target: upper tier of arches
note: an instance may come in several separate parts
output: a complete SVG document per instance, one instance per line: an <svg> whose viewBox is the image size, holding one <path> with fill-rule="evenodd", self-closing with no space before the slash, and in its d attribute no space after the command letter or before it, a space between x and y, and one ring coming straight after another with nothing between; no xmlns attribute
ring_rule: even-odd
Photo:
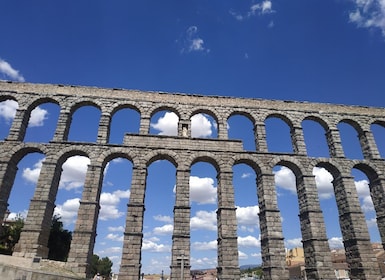
<svg viewBox="0 0 385 280"><path fill-rule="evenodd" d="M129 110L138 116L126 122L135 122L136 129L122 132L122 139L126 133L131 133L144 135L151 134L155 116L161 112L167 112L174 115L173 124L176 128L170 133L165 135L180 137L207 137L194 132L193 117L201 114L205 119L210 118L209 123L215 131L210 137L224 140L231 139L229 123L233 117L241 117L244 123L251 125L237 127L238 131L247 127L250 145L244 144L246 151L267 152L280 152L310 156L308 147L309 143L305 136L303 122L312 122L320 131L323 136L327 151L324 157L345 157L346 153L341 143L340 124L346 124L354 130L361 154L358 158L373 159L381 159L381 152L377 144L381 140L375 139L372 127L379 127L385 132L385 117L384 112L377 109L321 104L314 104L314 110L309 110L309 103L292 103L272 102L259 107L261 100L252 100L234 99L239 102L239 106L233 106L233 101L228 105L224 102L218 106L203 102L198 103L194 100L183 102L186 98L182 95L181 102L174 102L175 95L161 94L163 102L159 102L159 94L153 93L143 94L143 99L132 98L127 90L127 99L104 96L80 95L55 93L47 95L22 92L0 92L0 103L11 100L17 103L14 120L5 139L29 142L26 138L26 133L29 122L35 109L47 103L53 104L59 108L57 124L52 137L47 141L63 142L88 142L102 144L124 144L124 139L118 143L111 140L112 125L116 116L123 110ZM95 129L93 139L72 139L70 133L75 124L75 113L86 107L91 108L94 112L92 121ZM282 139L287 139L287 147L282 150L271 148L269 137L268 121L273 119L282 122L287 128L282 135ZM215 101L228 101L228 98L219 99ZM297 105L295 110L291 109L293 104ZM281 105L288 105L286 109Z"/></svg>

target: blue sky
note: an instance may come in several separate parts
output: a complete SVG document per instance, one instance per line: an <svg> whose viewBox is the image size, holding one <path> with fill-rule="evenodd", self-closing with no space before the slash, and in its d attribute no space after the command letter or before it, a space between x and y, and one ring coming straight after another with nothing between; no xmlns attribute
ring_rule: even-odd
<svg viewBox="0 0 385 280"><path fill-rule="evenodd" d="M62 1L2 1L0 11L0 79L24 82L63 84L173 92L333 103L385 107L385 2L379 0L285 1L281 0L261 1L112 1ZM174 200L175 169L170 163L161 161L152 164L149 168L145 220L145 234L143 250L143 269L145 273L169 272L172 224L171 219ZM191 188L192 268L216 267L216 175L213 167L202 162L192 167ZM125 208L130 194L131 163L124 160L115 160L108 165L103 184L102 203L95 254L109 256L114 262L114 270L118 271ZM240 264L260 263L260 252L257 198L255 194L255 173L246 166L235 166L234 171L234 184L237 209ZM57 202L57 212L61 214L68 228L72 230L86 170L87 159L68 159L64 168ZM276 167L278 201L281 208L286 247L294 247L300 245L300 235L294 191L294 181L287 169ZM22 159L9 203L12 213L25 213L33 192L41 165L42 156L33 154ZM327 217L327 232L331 245L340 246L341 240L336 209L329 176L324 170L315 170L320 194L322 209ZM51 104L45 104L36 109L31 118L25 141L48 142L52 137L59 110ZM77 112L70 133L70 140L93 141L99 115L92 107ZM379 241L365 175L354 171L356 182L373 241ZM120 114L113 123L111 142L120 143L124 131L137 132L138 116L128 111ZM320 131L314 125L305 123L305 139L311 156L328 156ZM275 135L287 128L275 120L269 120L267 126L269 151L288 152L289 140ZM177 118L168 112L161 112L152 119L151 133L174 134ZM342 140L347 158L362 158L352 128L340 125ZM5 139L17 104L3 101L0 105L0 138ZM215 124L208 116L197 115L194 121L196 137L216 137ZM237 128L251 125L236 118L229 123L229 134L242 139L246 149L254 149L251 137ZM385 156L385 128L373 127L380 153Z"/></svg>

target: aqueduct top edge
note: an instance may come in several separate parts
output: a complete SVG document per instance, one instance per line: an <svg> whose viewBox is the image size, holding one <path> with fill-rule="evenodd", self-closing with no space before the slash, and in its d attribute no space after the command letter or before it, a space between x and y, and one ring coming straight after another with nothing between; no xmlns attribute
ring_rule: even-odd
<svg viewBox="0 0 385 280"><path fill-rule="evenodd" d="M23 83L7 81L0 81L0 92L19 93L28 93L35 92L40 94L59 95L61 94L79 97L99 97L107 99L123 99L128 98L132 100L145 101L143 100L156 102L161 101L173 102L181 104L199 105L203 104L239 108L246 108L251 109L255 108L262 109L274 109L286 111L295 111L325 113L346 113L352 115L370 115L380 117L385 117L385 109L378 107L354 105L349 105L301 101L281 100L277 100L258 98L251 98L211 95L205 95L181 93L168 93L160 91L147 91L127 89L101 88L97 87L47 84Z"/></svg>

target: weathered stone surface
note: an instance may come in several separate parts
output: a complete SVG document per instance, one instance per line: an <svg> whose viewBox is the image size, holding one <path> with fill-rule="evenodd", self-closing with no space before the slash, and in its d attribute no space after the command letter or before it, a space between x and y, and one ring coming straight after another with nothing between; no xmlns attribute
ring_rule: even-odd
<svg viewBox="0 0 385 280"><path fill-rule="evenodd" d="M3 218L19 160L29 152L42 152L46 157L20 240L16 247L15 256L24 257L48 257L47 244L50 224L63 162L69 157L80 153L89 157L90 161L67 266L77 273L86 275L94 246L103 172L108 161L116 157L125 157L133 162L133 171L124 237L122 261L119 279L139 279L141 266L140 258L143 235L143 216L145 208L144 199L148 163L161 158L168 159L175 165L177 172L171 271L171 279L181 279L181 263L184 263L183 277L188 280L190 268L190 233L189 180L190 168L196 160L204 160L213 164L218 173L218 279L240 279L239 272L235 207L232 183L232 166L238 163L248 163L257 173L257 190L260 212L261 245L264 279L288 279L280 213L277 204L273 168L276 164L287 165L296 174L301 228L306 264L306 271L310 279L335 279L331 263L324 222L312 171L314 167L324 167L332 174L346 254L351 270L351 279L380 279L379 269L371 251L368 231L351 175L351 169L355 167L364 171L368 177L382 241L385 245L385 164L379 153L369 126L374 123L385 126L385 110L381 108L239 98L146 92L131 90L0 82L0 102L9 99L16 100L19 106L7 139L0 142L0 218ZM36 106L46 102L59 104L61 111L53 140L49 143L32 143L23 141L31 112ZM96 143L68 142L68 134L73 112L85 104L92 104L100 109L101 117ZM293 150L291 154L268 153L264 120L270 116L280 117L289 125ZM139 134L126 134L122 145L108 144L112 116L119 108L134 108L141 116ZM324 128L331 158L312 158L307 156L301 122L308 119L316 121ZM248 117L254 124L256 151L244 151L241 140L228 140L226 123L233 114L240 114ZM179 116L178 136L149 135L151 117L153 113L164 109L171 110ZM337 125L341 121L347 121L356 129L364 156L364 160L352 160L345 158ZM218 139L199 139L191 137L191 117L197 112L209 112L218 123Z"/></svg>

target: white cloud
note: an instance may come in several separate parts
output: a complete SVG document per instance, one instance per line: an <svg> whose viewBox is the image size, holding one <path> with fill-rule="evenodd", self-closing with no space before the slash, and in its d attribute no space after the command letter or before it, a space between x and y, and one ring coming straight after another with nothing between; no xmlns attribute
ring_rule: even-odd
<svg viewBox="0 0 385 280"><path fill-rule="evenodd" d="M243 16L242 13L241 13L230 10L230 13L236 20L241 21L248 19L256 15L263 15L273 13L274 11L272 8L272 1L268 0L264 1L251 5L248 11Z"/></svg>
<svg viewBox="0 0 385 280"><path fill-rule="evenodd" d="M88 166L90 162L89 158L82 156L75 156L68 158L62 167L63 169L59 185L59 188L69 190L80 188L84 185L85 178Z"/></svg>
<svg viewBox="0 0 385 280"><path fill-rule="evenodd" d="M202 251L212 250L216 250L217 248L217 241L215 240L207 242L193 242L191 246L193 250Z"/></svg>
<svg viewBox="0 0 385 280"><path fill-rule="evenodd" d="M178 128L178 123L179 119L177 115L173 112L165 112L164 116L159 118L157 122L155 123L150 123L151 127L155 129L160 131L158 135L162 135L177 136Z"/></svg>
<svg viewBox="0 0 385 280"><path fill-rule="evenodd" d="M154 219L154 220L162 222L171 223L173 222L173 218L169 216L157 215L153 217Z"/></svg>
<svg viewBox="0 0 385 280"><path fill-rule="evenodd" d="M274 171L275 179L275 183L277 186L282 188L288 190L293 193L296 193L296 182L294 173L288 168L283 166L282 165L278 171Z"/></svg>
<svg viewBox="0 0 385 280"><path fill-rule="evenodd" d="M157 235L171 235L173 232L173 226L172 224L168 224L160 227L156 227L153 229L153 233Z"/></svg>
<svg viewBox="0 0 385 280"><path fill-rule="evenodd" d="M367 180L362 180L358 181L355 181L355 184L357 191L359 197L365 197L370 196L370 194L368 182Z"/></svg>
<svg viewBox="0 0 385 280"><path fill-rule="evenodd" d="M105 250L99 252L102 254L114 254L119 253L123 250L122 249L121 247L109 247Z"/></svg>
<svg viewBox="0 0 385 280"><path fill-rule="evenodd" d="M169 252L171 251L171 247L167 245L162 244L158 244L151 240L147 239L143 239L142 249L143 251L147 251L159 253L164 252Z"/></svg>
<svg viewBox="0 0 385 280"><path fill-rule="evenodd" d="M31 115L29 121L29 126L34 127L43 126L44 124L44 119L45 121L48 117L48 111L44 109L43 109L38 106L33 111L32 109Z"/></svg>
<svg viewBox="0 0 385 280"><path fill-rule="evenodd" d="M217 258L207 258L209 257L197 258L191 257L190 259L191 265L195 268L200 268L207 269L207 267L216 267L217 265Z"/></svg>
<svg viewBox="0 0 385 280"><path fill-rule="evenodd" d="M241 251L238 251L238 255L240 260L243 260L248 259L248 255L245 253Z"/></svg>
<svg viewBox="0 0 385 280"><path fill-rule="evenodd" d="M19 71L14 69L9 63L4 60L0 58L0 74L11 79L11 80L15 80L20 82L24 82L25 80L23 76L19 73Z"/></svg>
<svg viewBox="0 0 385 280"><path fill-rule="evenodd" d="M106 239L113 241L122 242L123 240L123 235L121 234L115 234L109 233L108 235L107 233Z"/></svg>
<svg viewBox="0 0 385 280"><path fill-rule="evenodd" d="M208 137L212 135L213 131L212 132L212 127L216 125L209 121L209 118L204 114L197 114L191 117L191 136L194 137Z"/></svg>
<svg viewBox="0 0 385 280"><path fill-rule="evenodd" d="M195 216L191 218L190 223L191 230L196 230L201 229L205 230L216 231L217 229L217 216L215 211L207 212L209 211L205 211L201 210L203 211L197 211Z"/></svg>
<svg viewBox="0 0 385 280"><path fill-rule="evenodd" d="M333 237L328 240L329 246L331 249L338 248L343 248L344 246L343 247L343 242L342 237Z"/></svg>
<svg viewBox="0 0 385 280"><path fill-rule="evenodd" d="M295 238L293 239L289 239L285 241L285 246L290 249L291 248L302 247L302 243L301 240L303 239L299 238Z"/></svg>
<svg viewBox="0 0 385 280"><path fill-rule="evenodd" d="M81 204L79 203L80 199L78 198L74 198L66 201L62 204L57 205L54 210L54 215L57 215L61 217L61 221L63 222L64 227L68 227L71 224L75 223L79 206Z"/></svg>
<svg viewBox="0 0 385 280"><path fill-rule="evenodd" d="M237 205L236 214L237 222L238 226L246 226L257 227L259 224L259 218L258 216L259 212L259 208L258 206L254 206L238 207Z"/></svg>
<svg viewBox="0 0 385 280"><path fill-rule="evenodd" d="M208 177L204 178L202 178L194 176L190 176L189 185L190 183L190 201L192 202L196 202L199 204L216 204L217 198L217 189L214 185L214 181L213 179Z"/></svg>
<svg viewBox="0 0 385 280"><path fill-rule="evenodd" d="M377 219L375 218L371 218L373 219L366 220L366 221L368 228L376 228L377 226Z"/></svg>
<svg viewBox="0 0 385 280"><path fill-rule="evenodd" d="M358 27L363 28L377 28L381 30L383 36L385 36L385 0L352 0L355 6L355 10L349 13L349 18L350 22L355 23Z"/></svg>
<svg viewBox="0 0 385 280"><path fill-rule="evenodd" d="M116 227L108 227L108 231L111 232L124 232L124 230L125 230L123 226L120 226Z"/></svg>
<svg viewBox="0 0 385 280"><path fill-rule="evenodd" d="M28 167L23 170L22 177L29 182L36 184L38 180L41 170L43 162L44 162L45 158L44 158L40 160L33 165L33 169Z"/></svg>
<svg viewBox="0 0 385 280"><path fill-rule="evenodd" d="M326 169L322 168L315 167L313 170L313 174L315 177L317 187L320 199L326 199L330 198L334 196L334 190L332 182L333 178L332 176Z"/></svg>
<svg viewBox="0 0 385 280"><path fill-rule="evenodd" d="M19 218L21 218L25 220L27 216L28 212L28 210L26 209L22 211L17 213L15 212L11 212L7 218L6 220L9 221L13 221Z"/></svg>
<svg viewBox="0 0 385 280"><path fill-rule="evenodd" d="M183 45L181 52L183 53L198 52L205 52L207 53L211 51L205 47L204 44L204 40L198 36L198 30L197 26L190 26L186 31L186 32L183 39L182 37Z"/></svg>
<svg viewBox="0 0 385 280"><path fill-rule="evenodd" d="M8 123L9 123L14 119L16 112L16 111L18 108L18 104L16 101L12 100L6 100L2 102L0 102L0 117L4 118L7 122Z"/></svg>
<svg viewBox="0 0 385 280"><path fill-rule="evenodd" d="M243 179L251 177L252 174L250 173L243 173L241 176L242 180Z"/></svg>
<svg viewBox="0 0 385 280"><path fill-rule="evenodd" d="M100 197L100 205L101 205L99 217L102 220L107 220L116 219L122 217L125 213L121 211L119 211L118 207L121 200L122 199L126 199L128 200L130 196L130 190L117 190L112 193L103 192Z"/></svg>
<svg viewBox="0 0 385 280"><path fill-rule="evenodd" d="M355 185L357 190L358 195L360 199L362 210L365 212L369 212L374 211L374 207L370 193L369 184L367 180L362 180L358 181L355 181Z"/></svg>
<svg viewBox="0 0 385 280"><path fill-rule="evenodd" d="M260 247L261 245L260 240L254 237L249 235L250 236L242 237L238 236L237 242L238 240L238 246L241 247Z"/></svg>

